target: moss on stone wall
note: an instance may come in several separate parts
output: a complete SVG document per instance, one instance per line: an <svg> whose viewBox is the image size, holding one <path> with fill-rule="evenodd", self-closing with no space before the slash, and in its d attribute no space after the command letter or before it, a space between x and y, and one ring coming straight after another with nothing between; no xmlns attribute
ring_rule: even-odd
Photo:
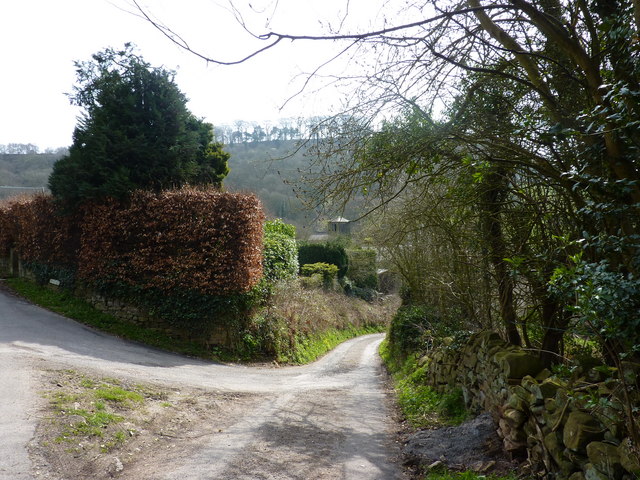
<svg viewBox="0 0 640 480"><path fill-rule="evenodd" d="M636 478L640 473L639 448L630 439L624 413L623 385L616 369L590 368L577 369L570 378L561 378L544 369L535 355L523 349L506 343L495 333L484 332L473 335L464 343L455 347L437 349L421 360L429 365L426 381L437 390L442 391L457 387L462 388L468 407L476 411L490 411L498 424L498 431L506 450L514 456L528 459L532 473L559 479L615 479ZM636 376L640 366L630 365L624 376ZM634 405L640 404L640 398L635 398Z"/></svg>

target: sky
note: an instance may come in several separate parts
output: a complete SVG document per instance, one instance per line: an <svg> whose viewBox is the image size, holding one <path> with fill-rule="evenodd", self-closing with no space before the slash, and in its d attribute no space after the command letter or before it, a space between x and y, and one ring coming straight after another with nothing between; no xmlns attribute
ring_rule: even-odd
<svg viewBox="0 0 640 480"><path fill-rule="evenodd" d="M215 125L232 124L237 120L252 121L275 121L280 118L323 115L340 108L341 94L331 87L318 90L314 83L280 109L302 86L305 76L334 55L336 46L327 42L284 42L277 48L240 65L224 66L209 64L175 45L150 23L139 17L130 0L2 0L0 8L0 144L33 143L42 149L70 146L79 109L70 105L66 92L71 92L75 81L74 60L90 60L91 55L107 47L119 48L127 42L135 43L147 63L177 71L175 82L189 99L188 108L196 115ZM230 8L227 0L140 0L140 4L159 21L169 26L195 49L209 56L225 60L235 60L262 46L243 30ZM260 34L270 30L291 33L319 34L336 28L345 15L354 28L371 26L379 12L373 0L234 0L247 26L254 33Z"/></svg>

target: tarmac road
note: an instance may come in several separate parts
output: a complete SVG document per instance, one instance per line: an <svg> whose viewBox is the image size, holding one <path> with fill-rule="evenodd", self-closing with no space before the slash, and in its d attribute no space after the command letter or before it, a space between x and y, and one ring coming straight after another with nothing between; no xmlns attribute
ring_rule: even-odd
<svg viewBox="0 0 640 480"><path fill-rule="evenodd" d="M230 479L385 479L405 478L398 463L399 451L393 434L397 427L391 417L377 348L384 335L369 335L346 342L317 362L304 367L266 368L222 365L163 352L107 335L30 304L0 288L0 480L18 480L40 478L35 473L40 466L32 464L27 448L34 435L38 401L35 369L42 368L42 363L71 368L84 368L105 373L112 377L156 382L164 385L202 388L215 392L263 393L265 400L249 411L240 409L223 434L202 441L197 448L168 459L125 472L118 478L173 480Z"/></svg>

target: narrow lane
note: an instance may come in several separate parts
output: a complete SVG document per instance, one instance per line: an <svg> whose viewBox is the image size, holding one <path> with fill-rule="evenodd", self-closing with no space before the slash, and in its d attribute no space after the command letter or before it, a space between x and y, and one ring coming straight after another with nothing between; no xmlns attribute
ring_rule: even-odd
<svg viewBox="0 0 640 480"><path fill-rule="evenodd" d="M9 388L2 388L0 408L1 429L10 433L0 444L0 479L37 479L25 447L33 435L35 419L29 416L37 404L32 366L36 361L105 372L112 377L155 382L170 386L199 387L215 392L245 392L264 395L264 402L232 419L224 434L203 439L196 450L148 465L128 469L120 478L171 479L385 479L402 478L401 468L396 463L399 453L394 441L395 426L389 414L382 372L377 350L383 335L369 335L346 342L317 362L308 366L273 369L222 365L163 352L109 336L37 307L0 289L0 377Z"/></svg>

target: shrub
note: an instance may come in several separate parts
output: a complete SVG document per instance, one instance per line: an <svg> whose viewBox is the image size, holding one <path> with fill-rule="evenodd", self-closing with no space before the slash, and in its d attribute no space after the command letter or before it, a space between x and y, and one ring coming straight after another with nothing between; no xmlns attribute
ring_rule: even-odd
<svg viewBox="0 0 640 480"><path fill-rule="evenodd" d="M378 299L378 293L375 289L369 288L362 288L353 286L348 294L349 295L364 300L371 303Z"/></svg>
<svg viewBox="0 0 640 480"><path fill-rule="evenodd" d="M319 262L318 263L302 265L301 270L301 274L306 277L309 277L318 274L322 276L323 284L324 288L330 288L338 272L338 267L335 265Z"/></svg>
<svg viewBox="0 0 640 480"><path fill-rule="evenodd" d="M304 243L299 245L298 250L298 259L299 265L303 265L317 263L324 263L336 265L338 268L338 278L344 277L347 272L349 264L349 260L344 247L336 243L329 242L325 243Z"/></svg>
<svg viewBox="0 0 640 480"><path fill-rule="evenodd" d="M282 219L277 218L266 222L264 227L265 233L274 234L279 234L292 239L295 239L296 235L296 227L290 224L284 223Z"/></svg>
<svg viewBox="0 0 640 480"><path fill-rule="evenodd" d="M324 284L323 279L321 274L318 274L307 277L302 277L304 276L299 277L300 285L305 289L309 290L320 289L324 288Z"/></svg>
<svg viewBox="0 0 640 480"><path fill-rule="evenodd" d="M372 289L374 290L378 288L377 269L377 252L372 249L366 249L361 248L357 249L350 249L346 251L349 263L347 275L356 287L363 289Z"/></svg>
<svg viewBox="0 0 640 480"><path fill-rule="evenodd" d="M404 356L412 352L418 352L428 350L431 346L432 339L441 322L439 318L432 309L426 306L414 306L403 306L398 310L391 323L389 334L389 338L390 348L396 352Z"/></svg>

